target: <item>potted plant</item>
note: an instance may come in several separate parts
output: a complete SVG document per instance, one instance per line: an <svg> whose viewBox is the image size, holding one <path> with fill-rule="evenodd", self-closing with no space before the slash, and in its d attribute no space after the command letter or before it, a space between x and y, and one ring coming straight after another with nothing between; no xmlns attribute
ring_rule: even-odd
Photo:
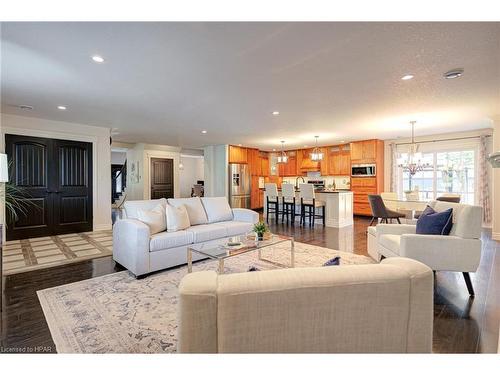
<svg viewBox="0 0 500 375"><path fill-rule="evenodd" d="M262 220L254 225L254 229L253 229L256 234L257 238L257 240L262 241L265 233L268 232L268 229L266 225Z"/></svg>

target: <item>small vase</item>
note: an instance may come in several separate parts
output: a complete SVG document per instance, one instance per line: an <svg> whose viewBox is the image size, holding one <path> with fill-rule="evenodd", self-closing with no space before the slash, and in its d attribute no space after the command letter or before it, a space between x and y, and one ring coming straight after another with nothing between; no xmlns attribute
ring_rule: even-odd
<svg viewBox="0 0 500 375"><path fill-rule="evenodd" d="M257 239L258 241L262 241L264 236L264 234L262 233L257 233Z"/></svg>

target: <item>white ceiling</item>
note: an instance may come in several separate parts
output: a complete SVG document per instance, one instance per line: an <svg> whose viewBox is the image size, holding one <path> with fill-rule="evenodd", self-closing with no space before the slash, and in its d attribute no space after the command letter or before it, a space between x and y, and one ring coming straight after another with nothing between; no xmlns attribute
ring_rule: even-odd
<svg viewBox="0 0 500 375"><path fill-rule="evenodd" d="M357 139L376 138L386 139L409 135L409 120L417 120L416 135L422 135L491 127L491 117L500 114L500 23L2 23L1 68L2 112L49 119L75 122L118 129L116 140L126 142L143 142L196 148L208 144L233 143L272 149L284 138L288 147L311 145L316 134L320 135L320 143L329 144ZM441 75L452 68L465 68L465 74L459 79L445 80ZM95 54L101 54L107 61L97 65L89 58ZM21 110L15 107L20 104L34 105L33 111ZM415 76L414 80L402 81L401 77L409 72ZM57 110L58 105L67 105L68 111ZM271 116L273 110L280 110L280 116Z"/></svg>

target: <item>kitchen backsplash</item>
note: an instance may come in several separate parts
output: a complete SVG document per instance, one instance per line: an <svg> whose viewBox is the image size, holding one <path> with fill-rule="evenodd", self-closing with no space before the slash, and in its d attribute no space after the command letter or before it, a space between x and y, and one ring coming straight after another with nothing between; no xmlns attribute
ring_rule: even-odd
<svg viewBox="0 0 500 375"><path fill-rule="evenodd" d="M310 180L324 180L326 189L332 186L335 181L335 187L338 189L350 189L350 176L319 176L317 177L308 175L303 177L306 183ZM287 183L296 184L296 177L283 177L282 180L283 183ZM303 182L299 179L299 183Z"/></svg>

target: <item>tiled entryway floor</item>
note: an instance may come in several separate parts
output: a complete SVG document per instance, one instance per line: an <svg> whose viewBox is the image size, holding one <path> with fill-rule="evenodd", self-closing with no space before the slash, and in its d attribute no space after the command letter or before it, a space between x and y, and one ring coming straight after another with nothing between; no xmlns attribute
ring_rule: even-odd
<svg viewBox="0 0 500 375"><path fill-rule="evenodd" d="M3 266L4 274L7 275L60 265L100 257L112 255L112 231L96 231L90 232L70 234L10 241L6 242L3 247Z"/></svg>

